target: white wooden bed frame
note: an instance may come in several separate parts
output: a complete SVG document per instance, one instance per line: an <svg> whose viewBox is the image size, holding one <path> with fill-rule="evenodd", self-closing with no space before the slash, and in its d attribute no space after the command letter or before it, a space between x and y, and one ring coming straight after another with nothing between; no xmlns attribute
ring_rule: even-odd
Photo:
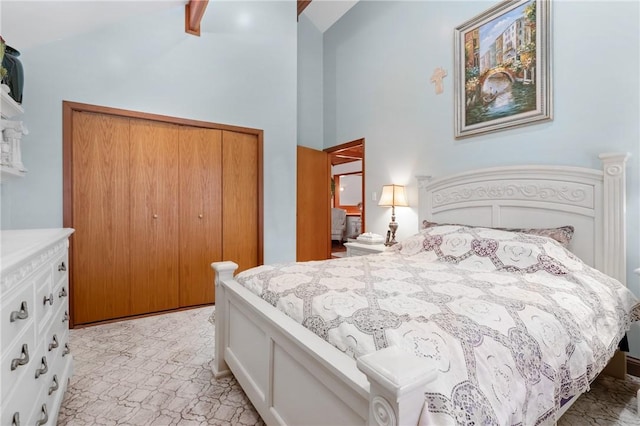
<svg viewBox="0 0 640 426"><path fill-rule="evenodd" d="M237 265L232 262L218 262L211 264L216 274L216 320L214 374L219 377L233 373L266 424L311 425L382 425L417 424L424 402L424 385L437 378L437 373L412 355L392 347L361 357L357 361L335 348L237 283L233 278ZM572 225L576 228L571 249L587 263L625 283L626 279L625 232L625 165L628 154L602 154L602 170L560 166L518 166L483 169L432 180L427 177L418 177L419 196L419 220L491 226L522 227L549 227ZM613 358L626 364L625 356Z"/></svg>

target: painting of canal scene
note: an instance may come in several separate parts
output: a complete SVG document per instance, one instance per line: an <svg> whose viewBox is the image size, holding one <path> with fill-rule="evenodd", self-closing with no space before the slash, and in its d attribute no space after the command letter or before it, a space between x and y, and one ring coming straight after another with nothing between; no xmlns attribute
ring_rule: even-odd
<svg viewBox="0 0 640 426"><path fill-rule="evenodd" d="M508 0L487 11L481 15L456 28L455 84L456 88L456 137L463 137L500 130L551 119L551 102L549 28L549 0Z"/></svg>

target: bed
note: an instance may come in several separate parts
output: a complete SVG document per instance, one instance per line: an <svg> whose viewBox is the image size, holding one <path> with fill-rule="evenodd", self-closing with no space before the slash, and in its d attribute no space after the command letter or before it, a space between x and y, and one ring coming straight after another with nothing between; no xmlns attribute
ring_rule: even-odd
<svg viewBox="0 0 640 426"><path fill-rule="evenodd" d="M369 344L334 347L309 329L319 328L312 320L305 327L274 307L274 301L251 290L251 281L259 288L261 283L253 278L264 276L265 269L245 271L244 287L233 278L237 265L232 262L219 262L211 264L216 273L216 338L213 368L216 377L233 374L267 424L315 424L322 425L355 424L386 425L442 422L454 424L462 422L474 409L473 400L465 396L455 405L436 390L445 381L444 368L423 352L421 357L400 339L391 339L383 344L376 340L375 324L371 329ZM445 224L425 233L431 244L417 234L418 245L434 248L433 239L459 237L459 232L472 233L475 239L500 239L504 235L497 228L554 228L570 224L575 230L566 264L582 264L578 259L624 284L626 272L625 255L625 165L627 154L602 154L602 169L555 166L519 166L477 170L438 179L418 177L419 199L419 221ZM570 388L550 396L554 408L532 415L530 409L514 408L523 422L554 422L570 404L560 407L560 400L572 394ZM363 262L368 265L404 262L397 252L412 250L408 243L391 253L335 260L343 262ZM588 389L588 381L604 367L603 354L611 355L611 342L597 343L599 360L589 365L598 370L582 372L582 391ZM553 243L532 237L526 241L534 249L559 253ZM630 314L611 335L620 337L628 325ZM411 256L435 256L437 249L426 253L410 253L408 262L417 262ZM618 370L624 371L625 356L616 356ZM490 413L485 418L498 424L504 421ZM526 401L537 401L537 394L524 395ZM474 225L480 227L459 229L456 224ZM630 313L632 301L626 300L626 311ZM314 264L303 264L295 267L315 267ZM431 411L444 414L429 417ZM289 285L290 278L284 277L285 286ZM530 262L525 267L535 268Z"/></svg>

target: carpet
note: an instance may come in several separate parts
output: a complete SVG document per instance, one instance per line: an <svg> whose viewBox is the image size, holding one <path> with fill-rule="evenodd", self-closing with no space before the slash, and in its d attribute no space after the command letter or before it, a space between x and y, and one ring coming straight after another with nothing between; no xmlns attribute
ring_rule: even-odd
<svg viewBox="0 0 640 426"><path fill-rule="evenodd" d="M62 404L57 425L260 425L264 424L234 378L228 377L217 380L213 377L211 368L214 340L214 327L211 322L213 306L189 310L79 329L70 330L70 341L75 363L75 371Z"/></svg>
<svg viewBox="0 0 640 426"><path fill-rule="evenodd" d="M75 371L62 404L57 425L159 425L264 425L261 419L234 378L230 377L217 380L212 375L211 363L213 354L215 313L212 306L74 330L70 330L70 342L75 361ZM557 423L561 426L616 425L640 425L636 410L636 392L640 387L640 379L629 375L625 381L602 376L595 381L590 392L582 396Z"/></svg>

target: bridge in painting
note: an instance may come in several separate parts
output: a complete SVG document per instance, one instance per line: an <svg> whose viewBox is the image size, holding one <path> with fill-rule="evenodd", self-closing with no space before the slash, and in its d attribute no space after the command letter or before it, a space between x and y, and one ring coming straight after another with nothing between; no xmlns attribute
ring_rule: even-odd
<svg viewBox="0 0 640 426"><path fill-rule="evenodd" d="M490 70L486 73L480 77L480 87L484 87L484 83L488 78L497 74L503 74L507 76L512 83L516 80L516 75L510 68L504 67L495 67Z"/></svg>

